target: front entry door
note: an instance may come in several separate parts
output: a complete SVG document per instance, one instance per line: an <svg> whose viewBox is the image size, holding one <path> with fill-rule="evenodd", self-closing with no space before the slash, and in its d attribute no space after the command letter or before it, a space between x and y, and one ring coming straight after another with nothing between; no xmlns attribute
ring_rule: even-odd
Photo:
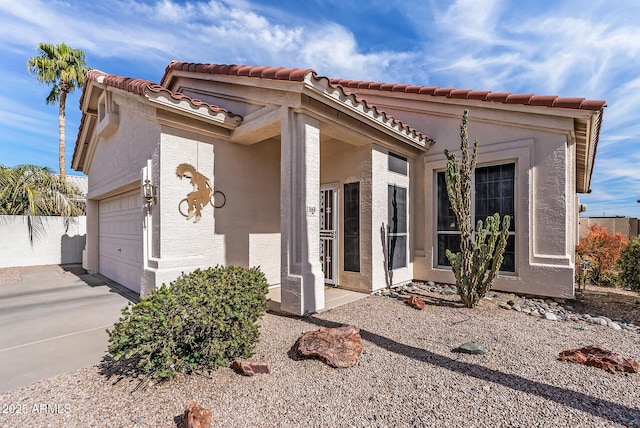
<svg viewBox="0 0 640 428"><path fill-rule="evenodd" d="M320 190L320 259L326 284L337 285L338 244L337 235L338 222L337 191L337 186L333 185L331 186L322 186Z"/></svg>

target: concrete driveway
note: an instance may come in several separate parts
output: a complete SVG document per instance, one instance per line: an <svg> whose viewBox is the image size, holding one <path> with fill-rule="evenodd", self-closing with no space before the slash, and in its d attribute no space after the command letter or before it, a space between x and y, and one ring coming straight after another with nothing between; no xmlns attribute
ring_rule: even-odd
<svg viewBox="0 0 640 428"><path fill-rule="evenodd" d="M119 319L121 310L131 300L135 300L138 296L100 275L89 275L78 265L22 267L22 275L7 283L0 283L0 393L27 385L42 379L99 363L106 353L108 338L106 331Z"/></svg>

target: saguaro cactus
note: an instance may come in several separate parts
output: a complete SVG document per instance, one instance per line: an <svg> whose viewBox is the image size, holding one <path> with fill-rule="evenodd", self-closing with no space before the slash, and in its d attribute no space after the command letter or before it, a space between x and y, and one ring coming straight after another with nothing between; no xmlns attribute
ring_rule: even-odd
<svg viewBox="0 0 640 428"><path fill-rule="evenodd" d="M470 308L476 306L480 299L486 295L503 261L503 255L507 242L509 231L510 217L506 214L502 221L502 230L500 230L500 217L498 213L488 217L485 222L478 221L475 234L473 233L471 211L471 180L475 171L478 147L479 141L475 140L472 156L469 156L469 144L467 128L469 110L465 110L460 128L461 146L461 159L445 150L445 155L448 161L445 176L447 192L450 203L457 219L461 235L460 252L454 253L447 248L446 255L452 267L456 280L457 291L464 305Z"/></svg>

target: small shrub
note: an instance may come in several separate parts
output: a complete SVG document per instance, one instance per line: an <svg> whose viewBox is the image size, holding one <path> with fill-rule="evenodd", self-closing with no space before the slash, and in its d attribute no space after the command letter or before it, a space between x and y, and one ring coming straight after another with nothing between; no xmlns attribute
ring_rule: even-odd
<svg viewBox="0 0 640 428"><path fill-rule="evenodd" d="M627 242L623 235L619 233L613 234L606 229L593 224L589 228L587 233L580 239L579 243L576 247L576 264L581 267L584 260L588 261L589 270L587 272L587 279L596 284L604 284L607 280L605 273L610 276L617 263L621 253Z"/></svg>
<svg viewBox="0 0 640 428"><path fill-rule="evenodd" d="M123 309L121 318L108 333L109 337L108 351L116 361L122 359L130 361L140 371L163 379L172 377L175 371L208 370L226 365L235 358L246 358L252 355L259 337L259 330L255 322L266 310L268 286L264 275L259 268L217 267L204 270L197 270L172 282L169 287L164 285L136 304Z"/></svg>
<svg viewBox="0 0 640 428"><path fill-rule="evenodd" d="M626 247L622 250L618 266L620 270L620 279L623 285L636 291L640 291L640 237L636 237L629 241Z"/></svg>

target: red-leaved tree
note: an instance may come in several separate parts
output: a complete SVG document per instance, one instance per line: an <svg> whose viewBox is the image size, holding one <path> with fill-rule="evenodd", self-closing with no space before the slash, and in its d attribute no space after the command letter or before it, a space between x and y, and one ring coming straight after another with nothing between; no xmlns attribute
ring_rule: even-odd
<svg viewBox="0 0 640 428"><path fill-rule="evenodd" d="M604 278L603 274L611 272L614 268L619 260L622 249L626 246L627 242L626 238L620 233L613 234L605 228L595 225L591 225L585 235L580 239L579 243L576 247L576 262L581 265L584 260L588 261L590 270L586 277L596 284L601 284Z"/></svg>

